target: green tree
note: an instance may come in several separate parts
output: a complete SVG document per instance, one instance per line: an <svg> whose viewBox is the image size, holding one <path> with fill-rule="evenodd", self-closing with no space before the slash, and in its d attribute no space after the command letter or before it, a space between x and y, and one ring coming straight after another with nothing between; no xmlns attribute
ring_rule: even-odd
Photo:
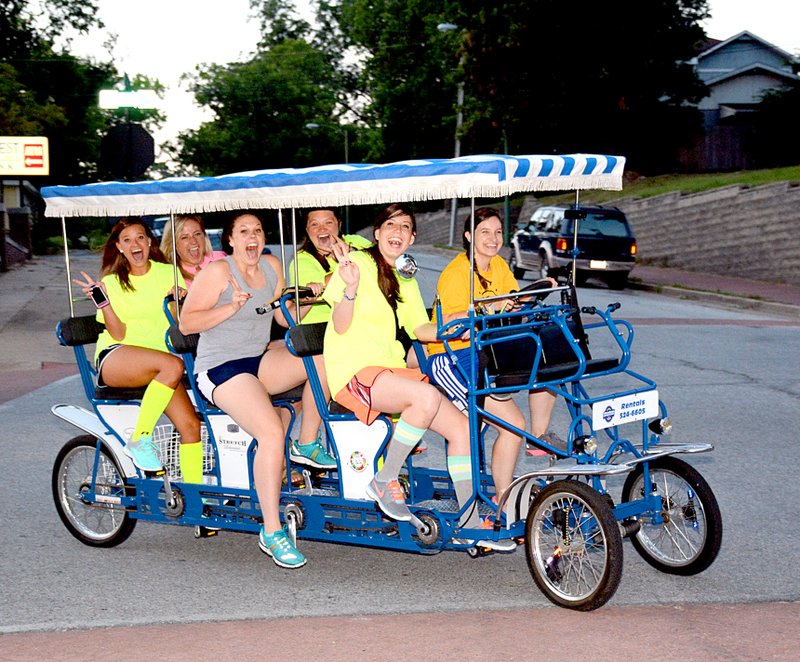
<svg viewBox="0 0 800 662"><path fill-rule="evenodd" d="M703 33L697 22L707 15L706 0L661 0L645 3L623 0L612 8L585 0L566 4L555 0L463 0L459 2L427 0L342 0L343 31L366 53L362 83L373 101L368 111L381 130L387 157L446 156L455 120L454 100L458 83L463 82L465 95L461 153L502 152L506 141L511 153L555 153L577 151L605 151L625 154L643 170L671 161L675 146L685 139L698 115L684 106L685 101L698 101L703 91L690 66L679 64L689 59ZM458 30L440 35L435 26L442 21L455 24Z"/></svg>
<svg viewBox="0 0 800 662"><path fill-rule="evenodd" d="M214 120L201 125L198 129L180 134L180 162L193 165L201 175L215 175L244 170L306 165L326 160L342 160L323 153L312 153L305 123L333 117L337 98L331 70L324 55L304 41L288 39L260 53L249 62L226 65L208 65L202 68L191 86L196 99L214 113Z"/></svg>
<svg viewBox="0 0 800 662"><path fill-rule="evenodd" d="M383 160L389 161L418 157L448 157L453 155L456 89L453 76L459 60L451 39L437 30L437 24L453 20L449 10L456 11L458 2L435 0L341 0L340 25L348 43L352 45L362 66L357 83L368 101L362 112L366 123L379 134Z"/></svg>
<svg viewBox="0 0 800 662"><path fill-rule="evenodd" d="M797 164L800 151L800 133L794 128L800 115L800 83L775 91L769 91L764 94L758 109L752 116L753 137L752 151L758 168L785 166Z"/></svg>
<svg viewBox="0 0 800 662"><path fill-rule="evenodd" d="M100 135L106 123L97 106L97 91L112 79L113 67L109 64L92 64L55 49L52 41L69 27L81 33L98 24L96 2L77 0L52 0L46 4L46 14L35 14L40 4L21 0L5 0L0 19L0 86L0 127L12 135L44 135L49 138L51 174L48 178L37 178L37 184L56 183L80 183L95 175Z"/></svg>

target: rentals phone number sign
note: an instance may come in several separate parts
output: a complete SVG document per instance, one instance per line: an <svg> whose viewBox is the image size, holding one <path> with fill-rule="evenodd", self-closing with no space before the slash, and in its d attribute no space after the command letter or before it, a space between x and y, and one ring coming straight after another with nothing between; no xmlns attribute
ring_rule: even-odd
<svg viewBox="0 0 800 662"><path fill-rule="evenodd" d="M49 175L49 143L47 137L8 137L0 136L0 176L16 176Z"/></svg>

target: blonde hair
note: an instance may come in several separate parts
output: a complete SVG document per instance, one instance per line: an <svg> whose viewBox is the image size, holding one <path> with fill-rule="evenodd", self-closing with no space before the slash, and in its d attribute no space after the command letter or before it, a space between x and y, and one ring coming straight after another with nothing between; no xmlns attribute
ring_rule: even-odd
<svg viewBox="0 0 800 662"><path fill-rule="evenodd" d="M204 257L214 252L207 234L205 226L199 215L189 215L176 215L174 219L175 231L175 236L180 236L186 222L191 220L197 222L204 234ZM174 243L172 229L172 224L169 220L164 226L160 247L162 252L168 261L172 264ZM192 279L194 275L186 272L180 262L180 257L175 250L178 261L178 266L185 279Z"/></svg>

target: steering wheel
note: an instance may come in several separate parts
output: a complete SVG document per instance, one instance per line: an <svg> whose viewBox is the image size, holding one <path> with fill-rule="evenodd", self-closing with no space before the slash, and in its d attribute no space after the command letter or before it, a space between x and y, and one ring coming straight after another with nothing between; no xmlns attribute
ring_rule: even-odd
<svg viewBox="0 0 800 662"><path fill-rule="evenodd" d="M519 296L518 301L519 301L521 310L529 310L538 306L551 292L546 290L545 292L541 292L529 297L525 297ZM538 279L522 288L515 294L519 295L525 292L545 289L550 290L553 286L548 278Z"/></svg>

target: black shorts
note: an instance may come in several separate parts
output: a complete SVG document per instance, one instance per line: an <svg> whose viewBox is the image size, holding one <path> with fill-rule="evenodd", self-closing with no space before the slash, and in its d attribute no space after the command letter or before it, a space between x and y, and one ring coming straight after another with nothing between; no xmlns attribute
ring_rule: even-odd
<svg viewBox="0 0 800 662"><path fill-rule="evenodd" d="M98 386L103 386L107 385L102 381L101 372L103 363L113 351L125 345L118 343L117 344L113 344L103 349L98 355L95 363L97 378L97 382Z"/></svg>

